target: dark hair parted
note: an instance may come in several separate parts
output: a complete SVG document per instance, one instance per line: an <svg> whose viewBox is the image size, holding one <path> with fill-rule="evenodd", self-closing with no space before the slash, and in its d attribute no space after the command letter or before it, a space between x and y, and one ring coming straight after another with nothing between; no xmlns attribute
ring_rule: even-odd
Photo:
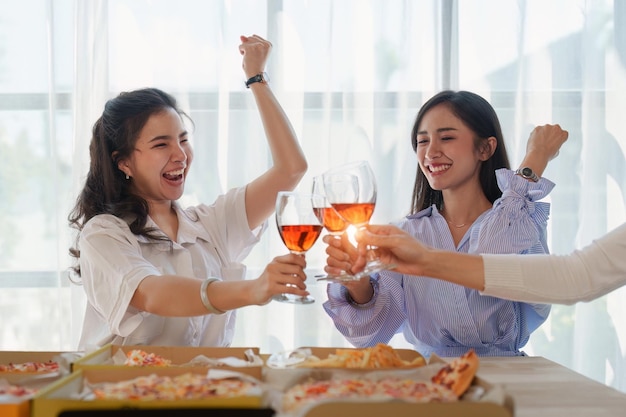
<svg viewBox="0 0 626 417"><path fill-rule="evenodd" d="M150 117L169 108L173 109L180 115L188 118L184 112L178 108L174 97L156 88L146 88L123 93L106 102L102 116L94 123L90 145L90 165L84 186L78 197L75 205L68 217L69 225L80 232L89 220L98 214L110 214L125 220L134 234L146 236L153 239L165 240L162 234L155 233L155 229L145 227L148 216L148 202L132 191L131 182L118 167L118 162L131 156L141 131ZM75 246L70 249L70 254L78 259L80 255L77 236ZM78 264L73 269L80 276L80 268Z"/></svg>
<svg viewBox="0 0 626 417"><path fill-rule="evenodd" d="M475 147L478 151L489 137L496 137L497 146L492 156L481 164L479 178L483 191L487 199L492 203L502 195L497 183L495 172L497 169L510 167L500 123L496 113L492 106L483 98L477 94L466 91L455 91L445 90L432 97L420 108L413 126L411 136L412 149L417 150L417 136L421 122L426 113L438 105L446 105L475 135ZM444 204L442 190L433 190L418 164L411 205L411 215L435 204L438 210L442 210Z"/></svg>

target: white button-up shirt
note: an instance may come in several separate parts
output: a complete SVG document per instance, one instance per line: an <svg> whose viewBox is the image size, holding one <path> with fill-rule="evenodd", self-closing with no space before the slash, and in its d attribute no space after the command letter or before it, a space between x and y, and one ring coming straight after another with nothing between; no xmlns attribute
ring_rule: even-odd
<svg viewBox="0 0 626 417"><path fill-rule="evenodd" d="M164 317L137 310L129 305L135 290L144 278L151 275L177 275L202 279L213 276L226 280L245 280L245 266L241 263L267 227L267 222L252 232L249 228L245 208L245 187L232 190L221 196L211 206L199 205L185 209L175 206L179 221L177 242L152 240L133 234L125 221L112 215L99 215L89 220L81 232L79 243L81 276L87 299L87 305L79 349L88 349L110 343L126 345L146 344L154 345L209 346L228 346L232 342L236 314L234 310L221 315L208 315L193 317ZM149 217L147 226L158 227Z"/></svg>

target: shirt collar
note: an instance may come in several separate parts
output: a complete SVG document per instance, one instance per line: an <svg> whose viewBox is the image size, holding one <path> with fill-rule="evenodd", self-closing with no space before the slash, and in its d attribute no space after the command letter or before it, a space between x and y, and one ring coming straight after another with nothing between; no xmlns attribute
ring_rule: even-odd
<svg viewBox="0 0 626 417"><path fill-rule="evenodd" d="M173 245L183 245L187 243L194 243L199 239L206 241L211 241L210 236L207 230L203 226L202 222L199 221L196 214L192 213L181 208L177 202L173 202L173 207L177 214L178 218L178 231L177 242ZM163 242L152 240L142 235L136 237L140 243L163 243ZM146 223L146 227L158 228L158 226L149 215Z"/></svg>
<svg viewBox="0 0 626 417"><path fill-rule="evenodd" d="M434 215L440 215L439 212L434 204L429 207L425 208L418 212L407 216L407 218L412 219L417 219L425 217L430 217Z"/></svg>

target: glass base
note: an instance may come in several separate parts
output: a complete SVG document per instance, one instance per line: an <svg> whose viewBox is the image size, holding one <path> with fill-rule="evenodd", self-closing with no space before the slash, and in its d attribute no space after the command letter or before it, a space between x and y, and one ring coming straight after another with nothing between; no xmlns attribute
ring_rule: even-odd
<svg viewBox="0 0 626 417"><path fill-rule="evenodd" d="M347 273L343 273L339 275L317 275L316 277L316 281L320 281L337 282L339 283L353 281L358 281L360 278L354 275L352 275Z"/></svg>
<svg viewBox="0 0 626 417"><path fill-rule="evenodd" d="M310 296L299 296L291 294L281 294L273 296L273 300L275 301L294 304L311 304L315 302L314 298Z"/></svg>
<svg viewBox="0 0 626 417"><path fill-rule="evenodd" d="M366 264L364 269L360 272L353 275L349 274L345 271L338 275L316 275L315 278L319 281L337 282L341 283L343 282L358 281L362 278L368 277L373 274L377 272L384 271L395 268L398 265L394 264L386 264L381 262L377 259L373 259Z"/></svg>
<svg viewBox="0 0 626 417"><path fill-rule="evenodd" d="M359 279L368 276L372 275L372 274L386 270L394 269L398 265L394 264L384 264L378 260L374 260L367 263L364 269L356 274L354 275Z"/></svg>
<svg viewBox="0 0 626 417"><path fill-rule="evenodd" d="M353 281L357 281L365 277L368 277L373 274L379 272L392 269L397 266L394 264L384 264L378 261L372 261L365 266L365 269L354 275L343 273L339 275L334 276L328 275L316 275L317 281L325 281L339 283L343 283Z"/></svg>

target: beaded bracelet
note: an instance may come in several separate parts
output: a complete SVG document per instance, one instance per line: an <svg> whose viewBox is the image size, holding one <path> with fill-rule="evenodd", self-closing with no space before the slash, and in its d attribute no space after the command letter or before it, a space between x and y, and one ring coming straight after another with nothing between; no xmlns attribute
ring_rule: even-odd
<svg viewBox="0 0 626 417"><path fill-rule="evenodd" d="M217 281L221 281L221 279L214 277L210 277L205 279L201 285L200 290L200 295L202 303L209 313L214 314L224 314L225 311L220 310L213 306L209 300L207 293L207 289L210 284Z"/></svg>

